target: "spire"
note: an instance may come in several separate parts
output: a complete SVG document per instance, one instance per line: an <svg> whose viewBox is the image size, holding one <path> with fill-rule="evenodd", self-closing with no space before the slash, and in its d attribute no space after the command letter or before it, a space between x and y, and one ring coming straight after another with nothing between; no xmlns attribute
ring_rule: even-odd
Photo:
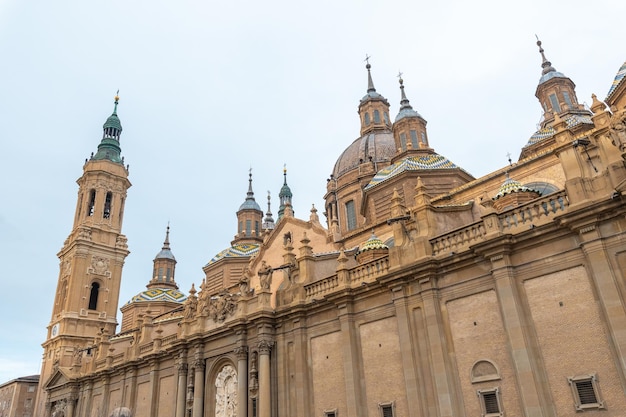
<svg viewBox="0 0 626 417"><path fill-rule="evenodd" d="M112 114L108 117L103 126L103 136L97 152L91 159L96 160L101 160L106 159L118 163L123 163L122 159L120 155L121 151L119 144L119 140L122 130L122 126L117 114L117 108L119 101L119 97L116 93L114 100L114 109Z"/></svg>
<svg viewBox="0 0 626 417"><path fill-rule="evenodd" d="M250 167L249 174L249 185L247 193L246 200L242 204L239 209L239 211L249 209L261 211L261 209L257 202L255 201L254 194L252 187L252 172L251 174L252 169Z"/></svg>
<svg viewBox="0 0 626 417"><path fill-rule="evenodd" d="M152 279L147 286L149 289L154 288L178 288L174 278L175 274L175 267L177 262L171 250L169 238L170 227L168 222L165 239L161 251L156 255L154 260L153 275Z"/></svg>
<svg viewBox="0 0 626 417"><path fill-rule="evenodd" d="M400 109L398 114L395 120L396 122L401 119L405 117L421 117L418 112L413 109L406 95L403 83L402 73L399 71L398 75L401 93Z"/></svg>
<svg viewBox="0 0 626 417"><path fill-rule="evenodd" d="M372 92L376 92L373 82L370 69L371 69L371 64L370 66L369 59L371 57L366 54L366 60L365 58L366 63L366 67L368 74L368 87L367 91L368 93Z"/></svg>
<svg viewBox="0 0 626 417"><path fill-rule="evenodd" d="M287 170L285 165L283 169L284 181L283 185L280 190L279 194L280 204L278 214L278 221L283 217L287 204L291 205L293 195L287 183Z"/></svg>
<svg viewBox="0 0 626 417"><path fill-rule="evenodd" d="M536 35L537 39L537 43L542 59L542 65L541 65L543 69L542 74L544 75L548 73L548 72L552 72L556 71L554 67L553 68L551 62L547 60L544 53L544 49L542 47L542 43Z"/></svg>
<svg viewBox="0 0 626 417"><path fill-rule="evenodd" d="M271 197L270 192L268 189L267 196L267 209L266 216L263 222L262 227L264 230L271 230L275 228L275 224L272 215L270 205L271 207Z"/></svg>

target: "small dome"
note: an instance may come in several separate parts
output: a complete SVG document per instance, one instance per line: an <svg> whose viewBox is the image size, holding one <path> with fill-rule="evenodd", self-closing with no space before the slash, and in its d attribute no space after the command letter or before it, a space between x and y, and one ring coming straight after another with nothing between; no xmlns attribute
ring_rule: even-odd
<svg viewBox="0 0 626 417"><path fill-rule="evenodd" d="M220 252L216 255L208 262L206 266L213 264L225 258L236 258L249 257L257 253L259 250L260 244L243 243L241 244L236 244Z"/></svg>
<svg viewBox="0 0 626 417"><path fill-rule="evenodd" d="M257 202L253 199L246 199L241 205L239 208L239 211L244 210L254 210L261 211L261 209Z"/></svg>
<svg viewBox="0 0 626 417"><path fill-rule="evenodd" d="M117 115L115 111L111 116L109 116L103 126L104 129L109 128L114 128L121 132L123 130L122 127L120 120Z"/></svg>
<svg viewBox="0 0 626 417"><path fill-rule="evenodd" d="M394 138L392 132L371 132L355 140L352 144L347 147L338 159L333 170L333 175L335 179L339 178L343 174L355 168L361 163L367 161L378 162L389 161L396 154Z"/></svg>
<svg viewBox="0 0 626 417"><path fill-rule="evenodd" d="M357 255L366 251L378 249L389 250L388 246L373 233L370 237L366 242L362 244L357 252Z"/></svg>
<svg viewBox="0 0 626 417"><path fill-rule="evenodd" d="M555 70L556 71L551 71L547 73L542 75L540 79L538 84L540 85L546 82L551 79L556 78L567 78L564 74L560 72Z"/></svg>
<svg viewBox="0 0 626 417"><path fill-rule="evenodd" d="M402 119L410 117L420 117L421 119L421 115L415 110L411 107L405 107L407 108L402 108L398 113L395 119L395 123Z"/></svg>
<svg viewBox="0 0 626 417"><path fill-rule="evenodd" d="M383 96L374 90L373 91L369 91L364 95L360 101L360 102L364 102L371 99L377 99L386 100Z"/></svg>
<svg viewBox="0 0 626 417"><path fill-rule="evenodd" d="M155 256L155 260L158 259L166 259L175 260L175 258L172 252L169 248L164 248Z"/></svg>
<svg viewBox="0 0 626 417"><path fill-rule="evenodd" d="M493 198L494 201L508 194L518 192L534 192L540 194L539 191L522 185L519 181L514 180L507 176L507 178L504 182L499 189L498 193Z"/></svg>
<svg viewBox="0 0 626 417"><path fill-rule="evenodd" d="M187 298L183 293L176 289L172 288L150 288L134 296L127 304L138 302L164 301L180 303L183 303Z"/></svg>

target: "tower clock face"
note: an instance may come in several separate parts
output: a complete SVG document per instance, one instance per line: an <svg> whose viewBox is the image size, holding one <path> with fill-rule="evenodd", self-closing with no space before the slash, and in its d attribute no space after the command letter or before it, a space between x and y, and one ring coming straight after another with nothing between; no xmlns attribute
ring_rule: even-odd
<svg viewBox="0 0 626 417"><path fill-rule="evenodd" d="M57 322L52 328L51 332L51 336L54 337L58 335L59 325Z"/></svg>

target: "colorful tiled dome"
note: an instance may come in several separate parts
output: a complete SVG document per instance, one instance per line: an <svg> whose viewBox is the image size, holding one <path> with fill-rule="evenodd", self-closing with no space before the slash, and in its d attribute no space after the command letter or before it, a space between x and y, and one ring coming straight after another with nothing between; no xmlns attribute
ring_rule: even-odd
<svg viewBox="0 0 626 417"><path fill-rule="evenodd" d="M444 169L453 169L459 167L446 158L435 153L430 153L430 154L419 156L413 156L405 158L379 171L365 188L365 190L368 190L387 180L396 176L405 171L429 170Z"/></svg>
<svg viewBox="0 0 626 417"><path fill-rule="evenodd" d="M516 192L533 192L541 194L539 191L525 186L518 181L512 179L507 176L507 178L504 182L499 189L498 193L493 198L494 201L508 194Z"/></svg>
<svg viewBox="0 0 626 417"><path fill-rule="evenodd" d="M527 147L539 142L544 139L551 137L555 134L555 129L551 126L546 126L533 134L525 146ZM565 120L568 130L581 124L594 125L590 115L585 115L575 114L567 117Z"/></svg>
<svg viewBox="0 0 626 417"><path fill-rule="evenodd" d="M240 244L236 244L220 252L216 255L208 262L206 266L213 264L224 258L232 258L249 257L255 254L259 251L259 244L247 243Z"/></svg>
<svg viewBox="0 0 626 417"><path fill-rule="evenodd" d="M373 233L372 234L369 239L360 246L358 252L357 250L357 255L364 252L371 250L381 249L385 250L385 249L389 250L388 246Z"/></svg>
<svg viewBox="0 0 626 417"><path fill-rule="evenodd" d="M152 288L144 291L134 296L127 304L138 302L165 301L180 303L183 303L187 297L183 293L176 289L172 288Z"/></svg>
<svg viewBox="0 0 626 417"><path fill-rule="evenodd" d="M605 101L608 101L611 97L614 92L623 80L626 75L626 62L624 62L620 68L614 79L614 80L607 94Z"/></svg>

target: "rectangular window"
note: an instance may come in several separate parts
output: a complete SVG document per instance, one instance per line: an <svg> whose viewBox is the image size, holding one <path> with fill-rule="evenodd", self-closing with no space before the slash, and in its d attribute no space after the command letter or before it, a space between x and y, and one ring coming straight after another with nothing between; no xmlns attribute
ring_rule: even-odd
<svg viewBox="0 0 626 417"><path fill-rule="evenodd" d="M257 221L255 221L255 236L259 236L259 222Z"/></svg>
<svg viewBox="0 0 626 417"><path fill-rule="evenodd" d="M333 409L331 410L324 410L324 417L337 417L337 409Z"/></svg>
<svg viewBox="0 0 626 417"><path fill-rule="evenodd" d="M380 124L380 115L379 110L374 110L374 122L378 124L379 122Z"/></svg>
<svg viewBox="0 0 626 417"><path fill-rule="evenodd" d="M561 112L560 106L557 99L555 94L550 94L549 99L550 97L550 103L551 101L553 111L558 113Z"/></svg>
<svg viewBox="0 0 626 417"><path fill-rule="evenodd" d="M406 137L405 133L400 133L400 143L402 151L405 151L406 149Z"/></svg>
<svg viewBox="0 0 626 417"><path fill-rule="evenodd" d="M419 147L418 142L417 133L415 130L411 130L410 132L411 138L411 142L413 149L418 149Z"/></svg>
<svg viewBox="0 0 626 417"><path fill-rule="evenodd" d="M568 380L571 388L575 403L575 407L577 411L583 411L589 409L605 409L604 404L600 396L599 388L597 382L596 374L591 374L589 375L584 375L573 377L569 377Z"/></svg>
<svg viewBox="0 0 626 417"><path fill-rule="evenodd" d="M32 385L29 385L27 391L28 392L35 392L35 390L36 386Z"/></svg>
<svg viewBox="0 0 626 417"><path fill-rule="evenodd" d="M563 97L565 102L570 109L572 108L572 103L570 97L568 93L564 91L563 93Z"/></svg>
<svg viewBox="0 0 626 417"><path fill-rule="evenodd" d="M499 388L495 388L482 390L478 390L477 394L479 398L483 417L498 417L503 416L500 397Z"/></svg>
<svg viewBox="0 0 626 417"><path fill-rule="evenodd" d="M251 220L246 220L245 223L246 227L245 234L246 232L246 236L250 236L251 232Z"/></svg>
<svg viewBox="0 0 626 417"><path fill-rule="evenodd" d="M352 230L356 228L357 227L356 214L354 200L350 200L345 204L346 212L347 226L347 230Z"/></svg>

